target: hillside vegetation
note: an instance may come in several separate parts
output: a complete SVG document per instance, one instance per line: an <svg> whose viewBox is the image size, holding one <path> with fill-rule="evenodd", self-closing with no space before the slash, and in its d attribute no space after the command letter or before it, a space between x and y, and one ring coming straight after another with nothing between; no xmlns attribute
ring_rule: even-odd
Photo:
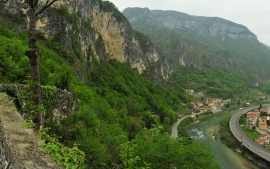
<svg viewBox="0 0 270 169"><path fill-rule="evenodd" d="M269 92L269 86L270 73L269 69L270 59L270 50L260 43L254 34L247 29L246 27L221 18L211 17L203 17L193 16L179 12L173 11L150 10L146 8L128 8L123 11L125 16L129 19L134 29L142 32L148 35L156 46L160 49L166 57L174 71L173 75L171 79L184 88L194 88L203 91L211 96L217 96L225 98L232 97L238 97L244 94L246 88L254 88L265 92Z"/></svg>
<svg viewBox="0 0 270 169"><path fill-rule="evenodd" d="M67 117L61 124L56 124L50 123L50 120L45 119L45 126L50 128L49 133L56 136L65 146L72 147L74 144L85 153L85 163L88 168L170 168L186 166L184 168L218 168L213 155L208 148L195 141L187 141L184 139L181 141L170 139L168 134L171 129L171 125L176 119L178 114L187 110L182 104L188 102L190 99L180 86L173 89L161 87L154 84L144 77L137 74L129 67L121 63L114 61L95 63L94 71L87 71L87 74L80 78L75 75L75 70L71 67L69 62L63 54L65 50L49 39L41 38L38 44L41 52L40 65L41 83L45 86L54 86L74 92L80 101L80 105L79 109L74 116ZM27 49L27 36L24 34L18 34L10 31L2 25L0 27L0 73L1 83L26 83L29 77L29 60L24 54ZM56 47L59 52L54 51Z"/></svg>

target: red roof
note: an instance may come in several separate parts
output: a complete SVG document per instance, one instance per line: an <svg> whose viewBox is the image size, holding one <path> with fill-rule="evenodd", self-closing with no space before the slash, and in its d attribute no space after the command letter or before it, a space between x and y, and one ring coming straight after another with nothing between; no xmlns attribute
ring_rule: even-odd
<svg viewBox="0 0 270 169"><path fill-rule="evenodd" d="M259 144L262 144L264 141L265 140L259 139L254 140Z"/></svg>
<svg viewBox="0 0 270 169"><path fill-rule="evenodd" d="M260 120L267 120L267 116L262 116L261 115Z"/></svg>

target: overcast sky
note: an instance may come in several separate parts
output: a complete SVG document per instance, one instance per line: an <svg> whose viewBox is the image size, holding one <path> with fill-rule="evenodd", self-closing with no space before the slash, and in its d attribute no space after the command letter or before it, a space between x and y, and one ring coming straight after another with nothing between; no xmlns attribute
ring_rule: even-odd
<svg viewBox="0 0 270 169"><path fill-rule="evenodd" d="M270 0L108 0L115 4L121 12L128 7L147 7L151 10L157 9L164 10L172 10L186 13L190 15L200 16L204 16L219 17L226 19L245 26L252 32L257 35L259 41L266 44L270 46Z"/></svg>

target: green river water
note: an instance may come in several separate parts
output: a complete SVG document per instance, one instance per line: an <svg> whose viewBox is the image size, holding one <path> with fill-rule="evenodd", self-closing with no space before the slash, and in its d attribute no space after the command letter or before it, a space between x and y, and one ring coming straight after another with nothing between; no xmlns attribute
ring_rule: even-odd
<svg viewBox="0 0 270 169"><path fill-rule="evenodd" d="M220 141L219 136L217 139L213 139L209 133L218 131L221 117L229 113L222 113L219 115L211 118L206 121L203 121L195 124L189 131L190 136L195 139L199 140L208 145L212 150L215 156L217 161L222 169L259 169L259 167L258 167L250 161L242 156L242 155L228 148L223 144ZM231 114L235 112L236 110L229 112Z"/></svg>

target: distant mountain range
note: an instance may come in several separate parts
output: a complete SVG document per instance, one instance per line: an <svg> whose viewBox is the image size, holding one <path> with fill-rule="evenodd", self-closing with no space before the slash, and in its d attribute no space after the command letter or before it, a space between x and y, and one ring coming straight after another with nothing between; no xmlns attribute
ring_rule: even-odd
<svg viewBox="0 0 270 169"><path fill-rule="evenodd" d="M257 84L263 81L270 81L270 75L269 67L270 63L270 52L269 47L262 44L258 41L256 35L253 33L246 27L218 17L210 17L192 16L184 13L173 11L151 10L147 8L126 8L123 13L132 25L133 28L146 34L150 37L153 42L163 53L168 59L173 68L176 69L180 66L193 67L200 69L219 67L245 76L247 82L251 85Z"/></svg>

